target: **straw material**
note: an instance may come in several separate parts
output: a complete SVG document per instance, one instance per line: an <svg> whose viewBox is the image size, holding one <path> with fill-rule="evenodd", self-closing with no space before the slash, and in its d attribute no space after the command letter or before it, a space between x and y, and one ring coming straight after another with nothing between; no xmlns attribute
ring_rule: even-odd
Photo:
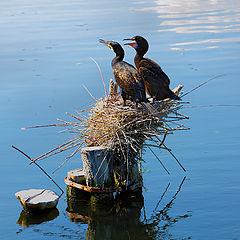
<svg viewBox="0 0 240 240"><path fill-rule="evenodd" d="M107 97L99 99L95 99L95 103L88 109L77 112L74 114L67 113L75 120L70 122L58 119L60 123L53 126L64 127L64 131L68 131L76 135L71 140L55 148L33 160L34 161L46 158L56 154L71 149L75 149L67 159L73 157L82 147L89 146L101 146L106 147L112 150L114 157L127 163L129 159L134 159L138 160L142 159L142 152L147 147L152 147L163 148L170 151L164 144L167 135L172 133L177 130L187 129L178 121L189 118L179 113L179 110L183 107L184 103L173 100L168 100L151 103L151 107L156 110L152 112L142 104L138 104L138 108L129 100L124 107L121 96L116 92L116 88L110 81L110 91ZM176 89L172 90L178 95L183 86L179 85Z"/></svg>

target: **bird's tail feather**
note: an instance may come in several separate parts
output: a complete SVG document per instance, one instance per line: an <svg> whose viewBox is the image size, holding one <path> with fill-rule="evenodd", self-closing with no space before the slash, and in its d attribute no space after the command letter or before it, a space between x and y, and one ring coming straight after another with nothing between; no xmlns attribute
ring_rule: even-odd
<svg viewBox="0 0 240 240"><path fill-rule="evenodd" d="M176 100L181 100L181 98L175 94L175 93L170 90L170 93L169 98Z"/></svg>

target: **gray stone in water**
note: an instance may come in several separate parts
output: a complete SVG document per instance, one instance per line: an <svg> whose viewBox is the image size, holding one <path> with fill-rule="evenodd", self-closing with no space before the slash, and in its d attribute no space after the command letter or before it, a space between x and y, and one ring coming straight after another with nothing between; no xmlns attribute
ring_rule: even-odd
<svg viewBox="0 0 240 240"><path fill-rule="evenodd" d="M31 189L27 190L23 190L16 193L15 194L15 195L18 199L22 205L25 210L44 210L54 208L56 207L58 203L59 197L55 192L49 190L43 189Z"/></svg>

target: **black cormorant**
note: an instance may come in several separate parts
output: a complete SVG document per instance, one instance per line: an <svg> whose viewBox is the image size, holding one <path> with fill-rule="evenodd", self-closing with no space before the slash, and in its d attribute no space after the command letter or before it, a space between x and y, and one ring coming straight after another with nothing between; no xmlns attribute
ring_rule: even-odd
<svg viewBox="0 0 240 240"><path fill-rule="evenodd" d="M130 43L126 43L125 45L129 45L136 49L136 55L134 59L135 65L136 66L144 81L146 89L146 91L153 99L154 100L162 100L168 98L174 99L176 100L180 100L180 98L171 91L169 87L170 83L170 79L168 77L157 63L148 58L144 58L144 56L148 50L149 47L146 39L140 36L135 36L135 37L128 39L123 39L125 40L129 40L134 41Z"/></svg>
<svg viewBox="0 0 240 240"><path fill-rule="evenodd" d="M113 73L116 83L118 84L121 89L121 94L124 101L124 106L126 103L126 99L130 99L137 104L139 102L145 102L147 103L148 101L146 97L145 86L144 82L141 76L138 72L135 67L131 65L124 61L123 62L124 55L124 51L120 44L118 42L112 41L105 41L101 39L98 41L108 46L116 55L113 59L112 61L112 65Z"/></svg>

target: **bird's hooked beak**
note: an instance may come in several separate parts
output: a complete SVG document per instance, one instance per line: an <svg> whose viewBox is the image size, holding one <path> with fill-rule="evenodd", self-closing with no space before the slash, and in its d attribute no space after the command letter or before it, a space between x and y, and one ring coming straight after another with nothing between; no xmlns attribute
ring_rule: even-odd
<svg viewBox="0 0 240 240"><path fill-rule="evenodd" d="M113 51L113 49L109 41L106 41L102 39L99 39L99 42L107 46Z"/></svg>
<svg viewBox="0 0 240 240"><path fill-rule="evenodd" d="M129 43L127 43L123 44L126 45L128 45L136 49L138 46L136 40L135 42L135 38L130 38L128 39L123 39L123 41L127 41L125 40L129 41L133 41Z"/></svg>

